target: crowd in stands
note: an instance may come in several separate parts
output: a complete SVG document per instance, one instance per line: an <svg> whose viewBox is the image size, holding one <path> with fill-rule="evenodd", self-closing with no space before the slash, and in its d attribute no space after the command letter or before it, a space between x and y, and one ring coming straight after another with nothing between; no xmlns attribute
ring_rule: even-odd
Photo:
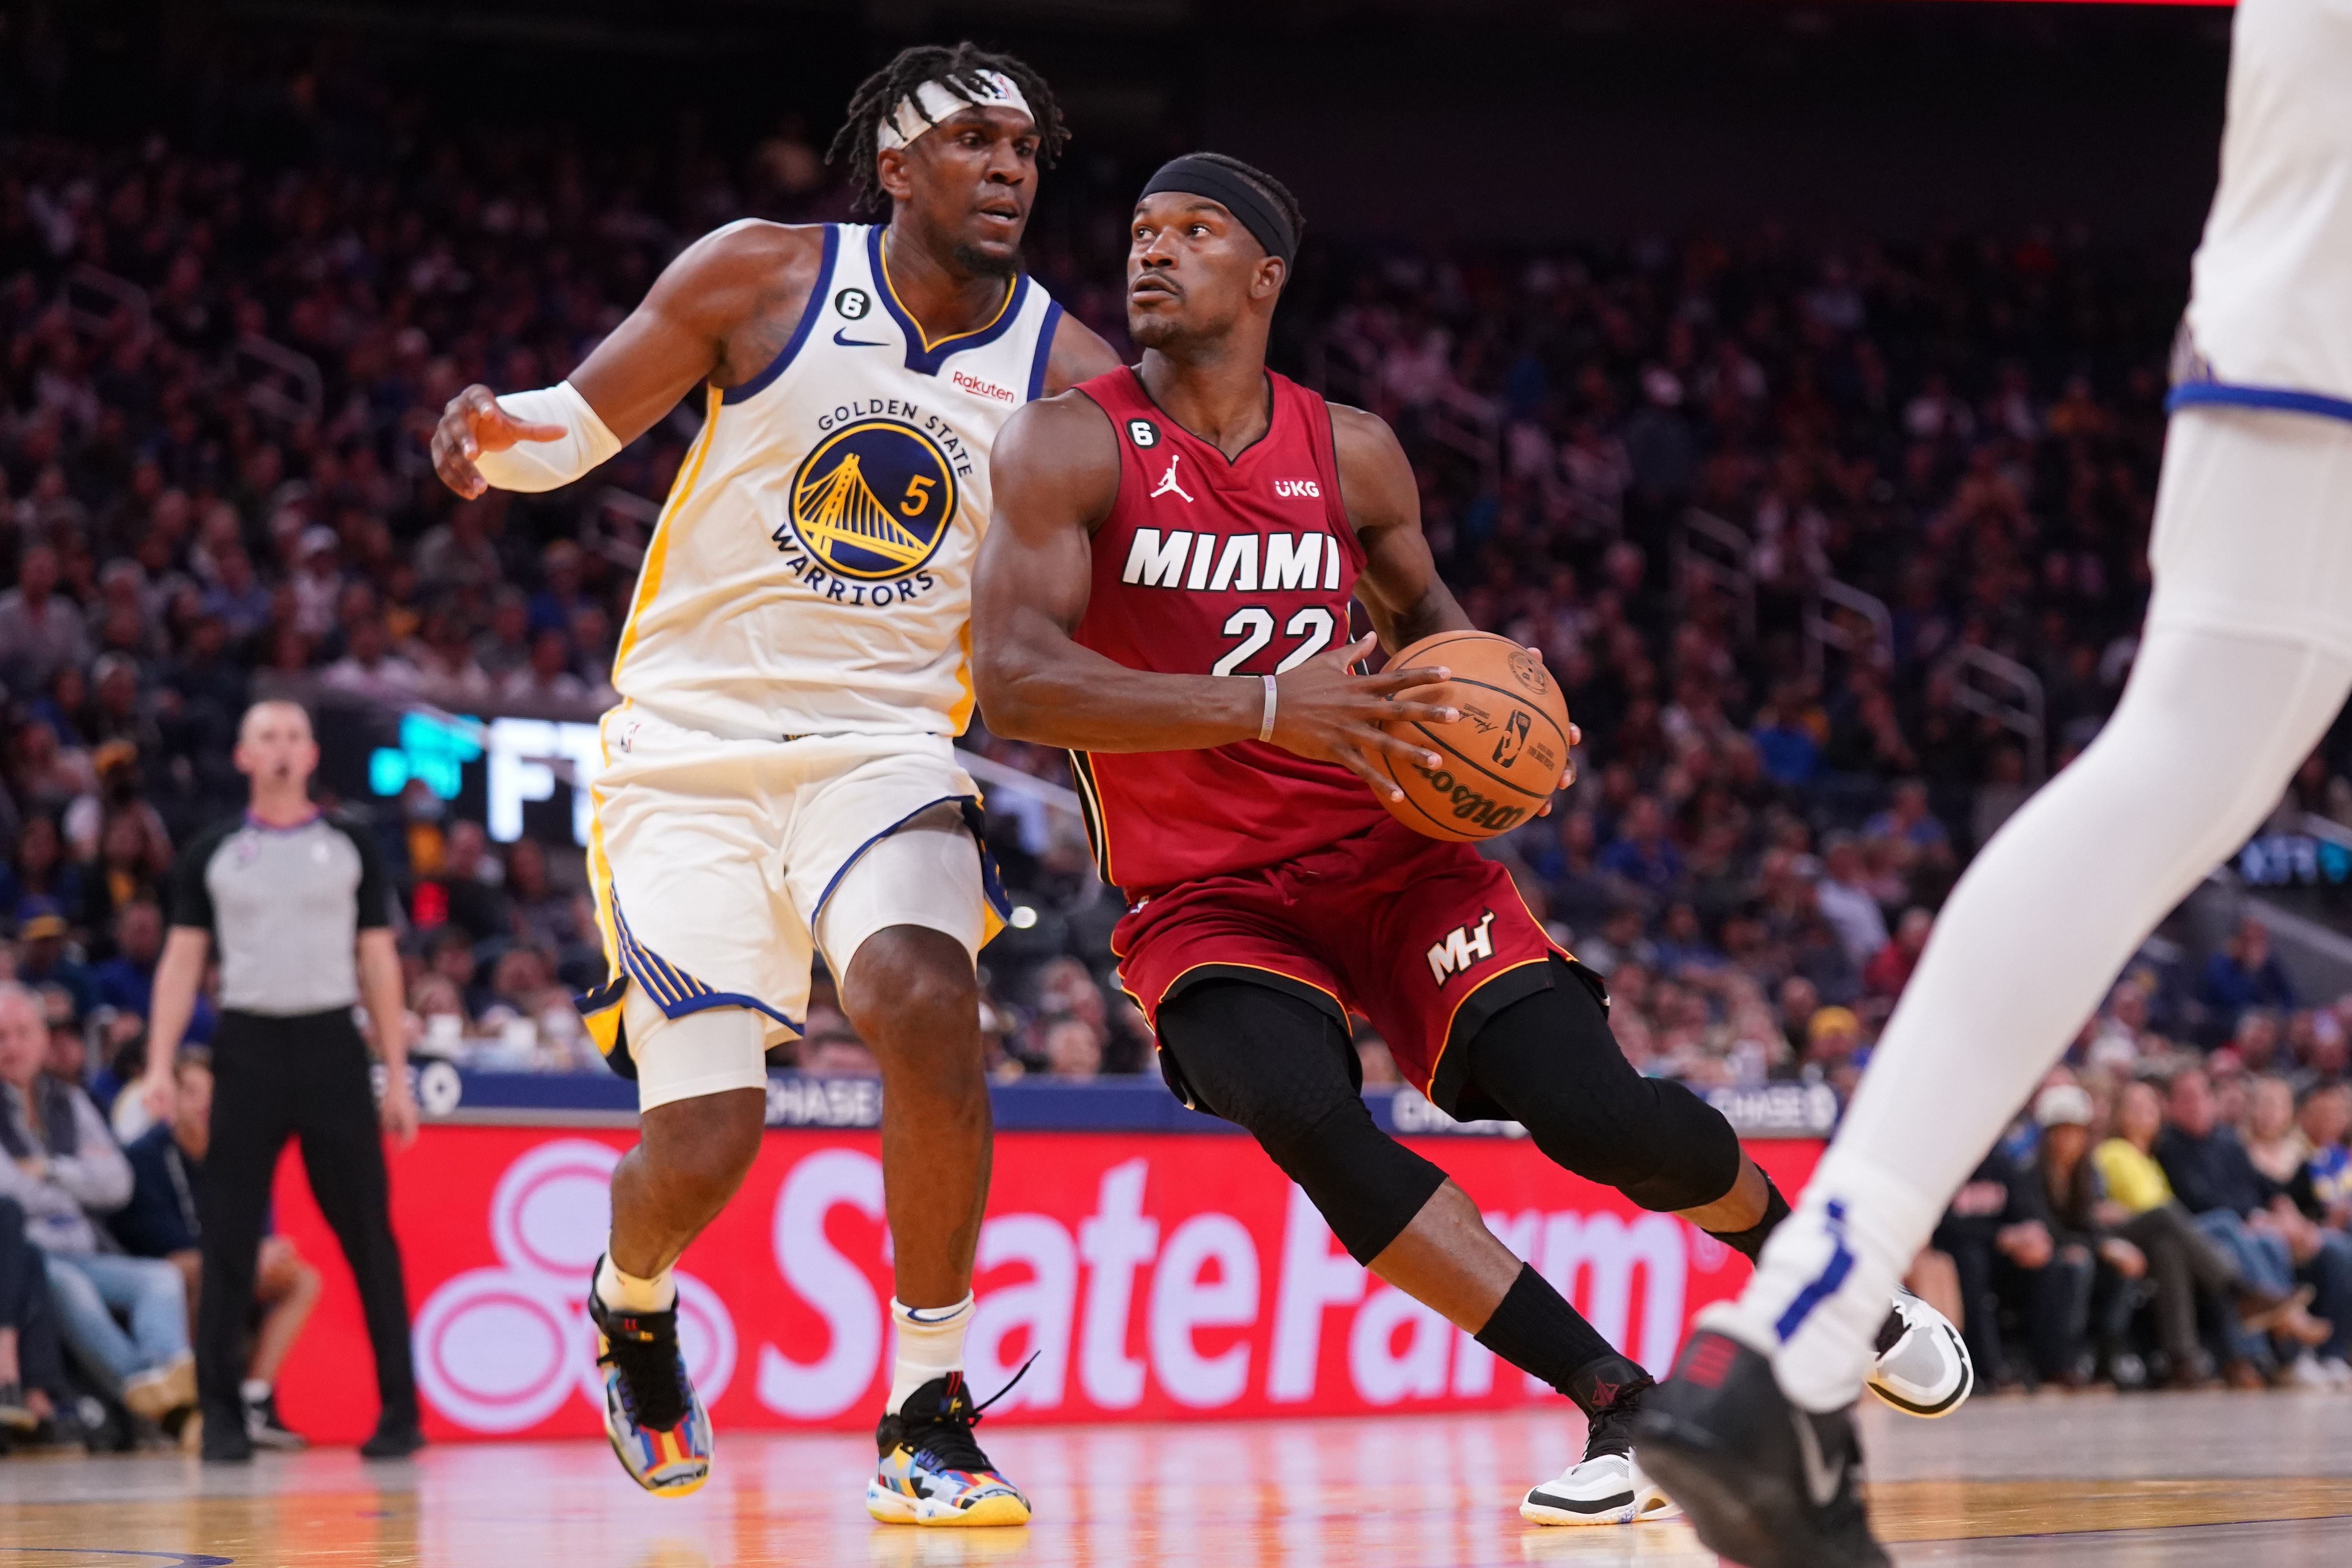
<svg viewBox="0 0 2352 1568"><path fill-rule="evenodd" d="M2114 1386L2352 1388L2352 1087L2340 1076L2343 1056L2283 1051L2251 1061L2233 1047L2201 1055L2149 1036L2135 982L2126 979L2070 1062L2052 1072L2023 1115L1957 1194L1910 1282L1960 1322L1982 1384L1993 1386Z"/></svg>
<svg viewBox="0 0 2352 1568"><path fill-rule="evenodd" d="M1518 250L1382 247L1315 237L1279 317L1278 362L1393 421L1422 475L1425 524L1444 572L1477 623L1543 650L1589 740L1565 807L1496 845L1533 906L1612 984L1624 1047L1646 1069L1708 1084L1780 1075L1852 1082L1964 859L2036 782L2095 733L2131 665L2179 278L2074 233L1806 244L1768 226L1749 233ZM572 491L460 501L431 477L424 440L443 401L468 382L533 387L564 376L695 234L745 213L801 221L847 216L843 185L794 121L737 150L689 139L612 158L567 130L452 131L346 59L333 70L255 71L142 139L104 144L20 128L0 182L0 961L81 1023L100 1097L135 1064L172 846L236 801L230 727L256 692L584 717L598 706L645 537L637 499L662 495L695 426L685 408ZM567 995L603 966L577 848L490 838L415 780L397 800L345 800L375 817L398 877L417 1048L484 1065L594 1069ZM992 840L1027 917L988 954L990 1026L998 1074L1140 1071L1150 1054L1140 1019L1111 984L1106 938L1119 900L1094 881L1075 819L1000 811ZM1029 246L1040 279L1117 343L1128 170L1091 158L1055 173ZM2040 679L2046 722L2033 734L1971 708L1955 657L1969 649L2014 660ZM799 1065L846 1072L871 1065L821 984ZM2182 1037L2207 1046L2251 1004L2285 1005L2259 962ZM1684 548L1694 511L1729 525L1734 577L1690 570ZM1062 759L975 731L966 743L1000 763L1062 783ZM2328 752L2300 788L2323 810L2352 801ZM1884 624L1817 600L1823 583L1849 585L1885 606ZM2341 1037L2331 1013L2289 1014L2284 1033Z"/></svg>
<svg viewBox="0 0 2352 1568"><path fill-rule="evenodd" d="M0 1450L23 1440L125 1447L168 1432L194 1442L196 1386L191 1341L200 1283L198 1198L208 1145L212 1082L209 1053L196 1046L175 1060L177 1100L173 1119L121 1140L91 1094L87 1040L61 994L0 980ZM263 1244L257 1297L260 1304L243 1393L249 1436L265 1446L292 1449L304 1442L277 1416L275 1379L316 1303L321 1279L286 1237L271 1236Z"/></svg>

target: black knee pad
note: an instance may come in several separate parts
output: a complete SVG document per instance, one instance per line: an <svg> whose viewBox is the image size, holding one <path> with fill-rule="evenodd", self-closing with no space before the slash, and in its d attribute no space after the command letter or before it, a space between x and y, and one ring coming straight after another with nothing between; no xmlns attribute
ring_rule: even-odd
<svg viewBox="0 0 2352 1568"><path fill-rule="evenodd" d="M1441 1169L1379 1130L1360 1100L1331 1110L1315 1123L1278 1141L1261 1134L1261 1142L1281 1169L1305 1191L1351 1257L1366 1266L1402 1233L1447 1178Z"/></svg>
<svg viewBox="0 0 2352 1568"><path fill-rule="evenodd" d="M1192 987L1163 1004L1157 1017L1165 1068L1181 1099L1247 1130L1288 1176L1307 1193L1352 1257L1367 1264L1401 1234L1445 1179L1444 1173L1379 1130L1360 1095L1354 1050L1336 1012L1293 993L1245 981L1221 979Z"/></svg>
<svg viewBox="0 0 2352 1568"><path fill-rule="evenodd" d="M1680 1083L1644 1078L1633 1068L1612 1037L1601 998L1565 963L1555 959L1553 984L1499 1011L1471 1041L1468 1071L1476 1094L1524 1125L1543 1154L1581 1177L1616 1188L1647 1210L1669 1212L1705 1206L1727 1194L1740 1175L1742 1154L1736 1136L1723 1115Z"/></svg>
<svg viewBox="0 0 2352 1568"><path fill-rule="evenodd" d="M1615 1185L1630 1199L1645 1209L1666 1213L1702 1207L1722 1199L1736 1184L1742 1170L1743 1152L1727 1119L1683 1084L1664 1080L1648 1080L1658 1093L1651 1135L1656 1142L1650 1152L1650 1173Z"/></svg>

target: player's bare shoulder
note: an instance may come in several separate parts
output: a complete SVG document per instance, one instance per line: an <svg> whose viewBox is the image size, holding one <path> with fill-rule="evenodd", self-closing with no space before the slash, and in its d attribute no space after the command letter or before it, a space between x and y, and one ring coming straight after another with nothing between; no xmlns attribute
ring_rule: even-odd
<svg viewBox="0 0 2352 1568"><path fill-rule="evenodd" d="M1107 517L1118 499L1120 467L1118 447L1110 417L1094 399L1075 388L1029 403L1013 415L999 432L990 457L994 507L999 520L1018 528L1082 522L1090 529Z"/></svg>
<svg viewBox="0 0 2352 1568"><path fill-rule="evenodd" d="M668 313L693 323L720 345L711 382L724 388L758 375L792 338L824 269L826 226L781 224L761 219L742 219L712 231L688 247L671 263L656 286L652 300Z"/></svg>
<svg viewBox="0 0 2352 1568"><path fill-rule="evenodd" d="M1045 389L1050 394L1061 394L1092 378L1120 368L1121 361L1108 342L1076 316L1066 311L1059 317L1050 352Z"/></svg>
<svg viewBox="0 0 2352 1568"><path fill-rule="evenodd" d="M1348 515L1360 533L1418 520L1418 487L1409 459L1392 428L1376 414L1342 404L1327 403L1332 427L1335 466Z"/></svg>

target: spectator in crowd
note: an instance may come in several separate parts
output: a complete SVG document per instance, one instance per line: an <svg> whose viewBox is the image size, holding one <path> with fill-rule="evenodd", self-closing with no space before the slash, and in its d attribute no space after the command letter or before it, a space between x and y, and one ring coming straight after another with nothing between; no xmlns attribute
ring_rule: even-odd
<svg viewBox="0 0 2352 1568"><path fill-rule="evenodd" d="M1997 1146L1958 1193L1933 1236L1933 1249L1948 1257L1957 1269L1964 1310L1962 1331L1980 1380L1999 1385L2019 1380L2008 1359L2000 1321L2004 1300L2022 1301L2028 1310L2030 1337L2038 1359L2046 1369L2053 1358L2063 1365L2075 1283L2065 1268L2052 1271L2058 1260L2055 1239L2036 1182Z"/></svg>
<svg viewBox="0 0 2352 1568"><path fill-rule="evenodd" d="M131 1169L88 1095L42 1071L49 1040L37 997L20 984L0 981L0 1194L23 1208L32 1240L42 1255L46 1281L58 1310L63 1337L85 1367L136 1415L158 1420L195 1402L195 1382L182 1276L169 1264L108 1252L94 1217L121 1207L131 1193ZM117 1308L129 1313L131 1331L126 1334L111 1314Z"/></svg>
<svg viewBox="0 0 2352 1568"><path fill-rule="evenodd" d="M1930 809L1928 783L1922 779L1909 779L1895 786L1889 806L1870 818L1863 830L1865 839L1890 841L1900 847L1906 863L1921 858L1948 858L1949 833Z"/></svg>
<svg viewBox="0 0 2352 1568"><path fill-rule="evenodd" d="M192 1306L197 1301L201 1280L201 1222L198 1202L209 1140L213 1083L209 1052L199 1047L183 1048L174 1059L176 1095L171 1122L152 1127L123 1151L134 1178L131 1200L108 1223L114 1238L133 1257L162 1259L180 1270ZM299 1449L305 1441L279 1420L274 1394L278 1371L305 1326L320 1293L321 1279L283 1236L268 1235L262 1241L255 1294L260 1313L242 1393L247 1433L257 1447Z"/></svg>
<svg viewBox="0 0 2352 1568"><path fill-rule="evenodd" d="M2236 1134L2222 1123L2208 1074L2193 1067L2176 1075L2168 1096L2168 1123L2153 1152L2174 1192L2209 1234L2232 1252L2244 1277L2273 1294L2287 1295L2299 1276L2315 1289L2319 1313L2331 1331L2318 1349L2317 1369L2344 1359L2347 1343L2352 1342L2352 1240L2313 1225L2256 1169ZM2241 1333L2229 1372L2233 1385L2260 1386L2260 1368L2273 1361L2267 1347Z"/></svg>
<svg viewBox="0 0 2352 1568"><path fill-rule="evenodd" d="M1617 834L1598 857L1598 869L1632 889L1659 899L1670 893L1681 880L1683 866L1681 854L1666 836L1664 818L1655 801L1644 795L1635 800L1622 820Z"/></svg>
<svg viewBox="0 0 2352 1568"><path fill-rule="evenodd" d="M49 907L37 909L19 927L16 977L28 986L45 990L54 988L68 996L72 1013L79 1017L96 1003L95 986L89 968L70 954L69 926L64 915Z"/></svg>
<svg viewBox="0 0 2352 1568"><path fill-rule="evenodd" d="M2178 1200L2153 1151L2165 1124L2165 1094L2146 1079L2125 1083L2116 1100L2114 1134L2094 1151L2094 1162L2109 1195L2123 1215L2116 1233L2143 1252L2154 1285L2158 1339L2168 1363L2168 1384L2176 1388L2203 1388L2210 1379L2210 1364L2198 1335L2200 1289L2221 1309L2233 1311L2232 1347L2252 1343L2273 1332L2308 1347L2324 1342L2332 1330L2305 1310L2313 1293L2308 1286L2290 1294L2249 1278L2240 1266L2237 1252L2216 1240Z"/></svg>
<svg viewBox="0 0 2352 1568"><path fill-rule="evenodd" d="M26 1434L57 1421L73 1407L76 1396L67 1373L41 1253L28 1237L26 1211L13 1198L0 1195L0 1441L9 1433Z"/></svg>
<svg viewBox="0 0 2352 1568"><path fill-rule="evenodd" d="M2281 1192L2288 1192L2300 1176L2315 1150L2303 1133L2293 1088L2284 1078L2267 1074L2253 1080L2243 1142L2250 1163L2264 1180ZM2267 1058L2263 1063L2247 1062L2249 1068L2268 1066Z"/></svg>
<svg viewBox="0 0 2352 1568"><path fill-rule="evenodd" d="M1891 940L1872 957L1862 973L1866 994L1890 1001L1901 995L1917 964L1932 929L1934 917L1925 909L1914 908L1905 911Z"/></svg>
<svg viewBox="0 0 2352 1568"><path fill-rule="evenodd" d="M2056 1082L2044 1087L2035 1100L2032 1118L2040 1132L2032 1165L2057 1252L2052 1265L2035 1283L2048 1297L2027 1304L2037 1331L2036 1357L2043 1379L2070 1386L2084 1386L2093 1373L2084 1353L2085 1337L2095 1337L2095 1364L2120 1384L2138 1386L2146 1373L2128 1346L2128 1322L2137 1302L2135 1286L2147 1272L2147 1258L2137 1246L2113 1230L2123 1212L2111 1199L2091 1153L2095 1109L2091 1095L2076 1083Z"/></svg>
<svg viewBox="0 0 2352 1568"><path fill-rule="evenodd" d="M2309 1218L2339 1232L2352 1226L2352 1150L2347 1149L2346 1137L2352 1130L2352 1086L2332 1078L2311 1084L2298 1097L2297 1118L2308 1153L2302 1169L2293 1178L2288 1191Z"/></svg>
<svg viewBox="0 0 2352 1568"><path fill-rule="evenodd" d="M871 1051L858 1037L844 1028L835 1028L810 1037L804 1044L801 1059L801 1069L816 1076L878 1078L880 1069Z"/></svg>
<svg viewBox="0 0 2352 1568"><path fill-rule="evenodd" d="M90 657L90 641L83 611L70 595L61 592L58 553L47 544L37 543L25 550L16 565L16 586L0 595L0 681L15 693L46 690L58 671L86 664Z"/></svg>
<svg viewBox="0 0 2352 1568"><path fill-rule="evenodd" d="M1849 834L1836 833L1824 839L1822 874L1814 888L1821 916L1831 925L1852 964L1858 969L1869 963L1888 943L1889 936L1880 905L1864 884L1864 861L1859 843Z"/></svg>
<svg viewBox="0 0 2352 1568"><path fill-rule="evenodd" d="M82 907L80 869L65 859L62 839L54 816L37 811L25 818L10 862L0 865L0 923L16 927L21 941L23 924L43 914L60 914L66 910Z"/></svg>
<svg viewBox="0 0 2352 1568"><path fill-rule="evenodd" d="M2269 931L2259 920L2250 915L2242 921L2234 935L2207 961L2200 991L2200 1000L2213 1012L2225 1030L2234 1028L2241 1015L2252 1006L2292 1010L2298 1003L2293 982L2273 951Z"/></svg>
<svg viewBox="0 0 2352 1568"><path fill-rule="evenodd" d="M1103 1035L1098 1026L1075 1014L1061 1014L1046 1019L1040 1029L1046 1075L1064 1080L1091 1080L1100 1074L1104 1049Z"/></svg>

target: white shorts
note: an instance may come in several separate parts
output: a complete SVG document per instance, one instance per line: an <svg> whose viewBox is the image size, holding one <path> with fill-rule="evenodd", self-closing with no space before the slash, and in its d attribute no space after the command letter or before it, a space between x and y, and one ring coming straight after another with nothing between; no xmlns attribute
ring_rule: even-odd
<svg viewBox="0 0 2352 1568"><path fill-rule="evenodd" d="M887 925L916 924L950 933L974 952L1001 929L1008 903L979 842L979 791L943 736L811 736L787 742L734 740L681 727L627 704L604 717L605 768L596 782L589 868L611 973L606 984L580 1000L591 1031L618 1069L637 1077L642 1107L765 1082L763 1049L801 1033L815 953L841 976L867 936ZM715 1009L742 1009L762 1021L760 1028L678 1030L663 1026Z"/></svg>
<svg viewBox="0 0 2352 1568"><path fill-rule="evenodd" d="M2177 375L2190 391L2175 405L2227 402L2343 416L2352 414L2352 0L2242 0L2236 12L2221 182L2195 265L2186 355ZM2230 392L2287 394L2281 402L2220 395ZM2322 401L2298 406L2295 395Z"/></svg>

